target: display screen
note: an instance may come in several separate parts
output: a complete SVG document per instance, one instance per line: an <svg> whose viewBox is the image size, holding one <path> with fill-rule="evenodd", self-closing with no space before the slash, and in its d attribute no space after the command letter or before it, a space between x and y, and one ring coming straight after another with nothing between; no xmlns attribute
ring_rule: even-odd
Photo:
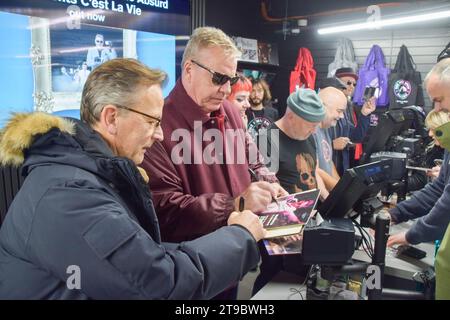
<svg viewBox="0 0 450 320"><path fill-rule="evenodd" d="M190 7L189 0L114 0L15 0L0 2L0 35L2 42L0 49L0 87L0 129L13 112L29 112L35 110L70 116L79 117L79 109L82 89L87 77L92 70L103 62L119 57L136 58L150 67L161 69L168 74L168 80L163 90L165 97L176 83L182 54L190 32Z"/></svg>
<svg viewBox="0 0 450 320"><path fill-rule="evenodd" d="M365 170L365 177L367 178L382 172L382 168L380 166L376 166L374 167L370 167Z"/></svg>

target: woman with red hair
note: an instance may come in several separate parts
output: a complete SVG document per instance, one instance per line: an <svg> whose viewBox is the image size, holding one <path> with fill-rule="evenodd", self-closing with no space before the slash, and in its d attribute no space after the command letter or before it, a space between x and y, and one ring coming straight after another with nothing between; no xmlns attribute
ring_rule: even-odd
<svg viewBox="0 0 450 320"><path fill-rule="evenodd" d="M231 92L227 99L238 109L243 121L243 125L246 130L246 155L249 162L251 171L258 171L253 175L252 173L252 181L254 182L259 180L266 181L273 183L279 183L274 173L270 172L268 168L263 165L264 161L263 157L259 152L257 146L252 137L247 130L248 121L246 113L246 110L250 108L250 103L249 101L252 90L252 82L247 78L239 74L239 79L231 88ZM286 196L288 194L282 187L279 196ZM257 167L253 166L257 163Z"/></svg>
<svg viewBox="0 0 450 320"><path fill-rule="evenodd" d="M245 128L247 128L248 120L246 115L246 111L250 106L249 98L252 91L252 85L251 81L247 78L243 76L239 76L239 80L231 87L231 92L229 96L228 95L228 100L232 102L238 109L241 115L243 122Z"/></svg>

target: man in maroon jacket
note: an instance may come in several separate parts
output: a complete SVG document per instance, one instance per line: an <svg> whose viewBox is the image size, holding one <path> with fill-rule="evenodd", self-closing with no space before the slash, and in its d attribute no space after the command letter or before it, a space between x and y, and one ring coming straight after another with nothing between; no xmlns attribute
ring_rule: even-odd
<svg viewBox="0 0 450 320"><path fill-rule="evenodd" d="M162 119L164 141L155 143L147 152L142 165L149 175L151 188L164 241L175 242L190 240L209 233L225 225L229 215L235 210L249 209L254 212L263 211L273 198L286 194L273 175L269 175L266 166L256 161L250 165L245 155L246 149L251 141L247 140L239 113L226 98L231 91L231 85L236 82L237 59L240 53L230 38L219 29L207 27L195 29L188 43L182 61L182 74L175 87L166 99ZM250 167L259 180L267 180L251 183ZM230 132L237 133L234 139L220 139ZM211 143L218 138L223 141L223 146L219 143ZM211 152L213 146L221 146Z"/></svg>

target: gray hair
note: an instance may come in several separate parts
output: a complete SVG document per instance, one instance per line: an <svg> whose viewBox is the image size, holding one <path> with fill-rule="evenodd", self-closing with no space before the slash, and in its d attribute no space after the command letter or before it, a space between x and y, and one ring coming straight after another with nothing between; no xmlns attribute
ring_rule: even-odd
<svg viewBox="0 0 450 320"><path fill-rule="evenodd" d="M230 55L239 58L241 55L241 53L234 43L232 39L228 36L221 30L213 27L201 27L194 30L188 42L182 58L182 66L184 66L185 62L190 59L195 58L199 50L210 47L222 47L226 55Z"/></svg>
<svg viewBox="0 0 450 320"><path fill-rule="evenodd" d="M435 65L434 66L430 71L425 78L424 82L425 86L426 86L431 76L434 75L438 76L440 80L446 83L450 83L450 58L448 58L442 60Z"/></svg>
<svg viewBox="0 0 450 320"><path fill-rule="evenodd" d="M99 121L101 112L106 105L110 104L114 105L131 106L137 103L136 98L137 98L136 91L147 87L156 84L162 85L167 76L163 71L149 68L140 62L134 59L113 59L102 64L94 69L89 75L83 89L80 110L80 116L82 120L92 126Z"/></svg>

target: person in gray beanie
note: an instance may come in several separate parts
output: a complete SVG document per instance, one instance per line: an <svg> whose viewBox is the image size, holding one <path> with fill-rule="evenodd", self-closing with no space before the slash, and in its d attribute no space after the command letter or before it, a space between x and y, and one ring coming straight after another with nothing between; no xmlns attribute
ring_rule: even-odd
<svg viewBox="0 0 450 320"><path fill-rule="evenodd" d="M283 117L271 125L268 129L266 135L262 135L267 138L267 151L264 147L264 143L259 146L263 149L263 155L267 157L270 162L270 168L274 169L281 185L290 193L300 192L319 187L316 175L316 151L314 139L311 135L315 132L321 121L325 118L326 112L323 104L319 96L314 90L301 88L290 95L287 99L287 107L286 112ZM269 154L271 150L278 150L277 154ZM274 138L278 134L279 139ZM327 197L326 193L321 197Z"/></svg>
<svg viewBox="0 0 450 320"><path fill-rule="evenodd" d="M320 122L325 116L325 110L323 105L318 95L314 90L301 88L292 93L287 99L287 105L288 109L294 113L299 117L304 120L311 123ZM294 137L294 139L299 140L305 140ZM284 121L278 121L278 123L284 123ZM288 118L282 117L286 119Z"/></svg>
<svg viewBox="0 0 450 320"><path fill-rule="evenodd" d="M329 194L317 172L317 159L315 142L312 136L327 113L322 102L315 90L301 88L288 96L286 112L282 118L272 124L265 133L260 135L260 152L270 164L268 168L275 171L282 187L291 194L316 188L320 189L322 200ZM254 283L253 294L257 292L285 266L289 272L289 266L293 265L293 271L301 273L300 262L300 255L276 256L269 256L265 248L261 245L260 250L262 258L262 263L260 267L260 274Z"/></svg>

